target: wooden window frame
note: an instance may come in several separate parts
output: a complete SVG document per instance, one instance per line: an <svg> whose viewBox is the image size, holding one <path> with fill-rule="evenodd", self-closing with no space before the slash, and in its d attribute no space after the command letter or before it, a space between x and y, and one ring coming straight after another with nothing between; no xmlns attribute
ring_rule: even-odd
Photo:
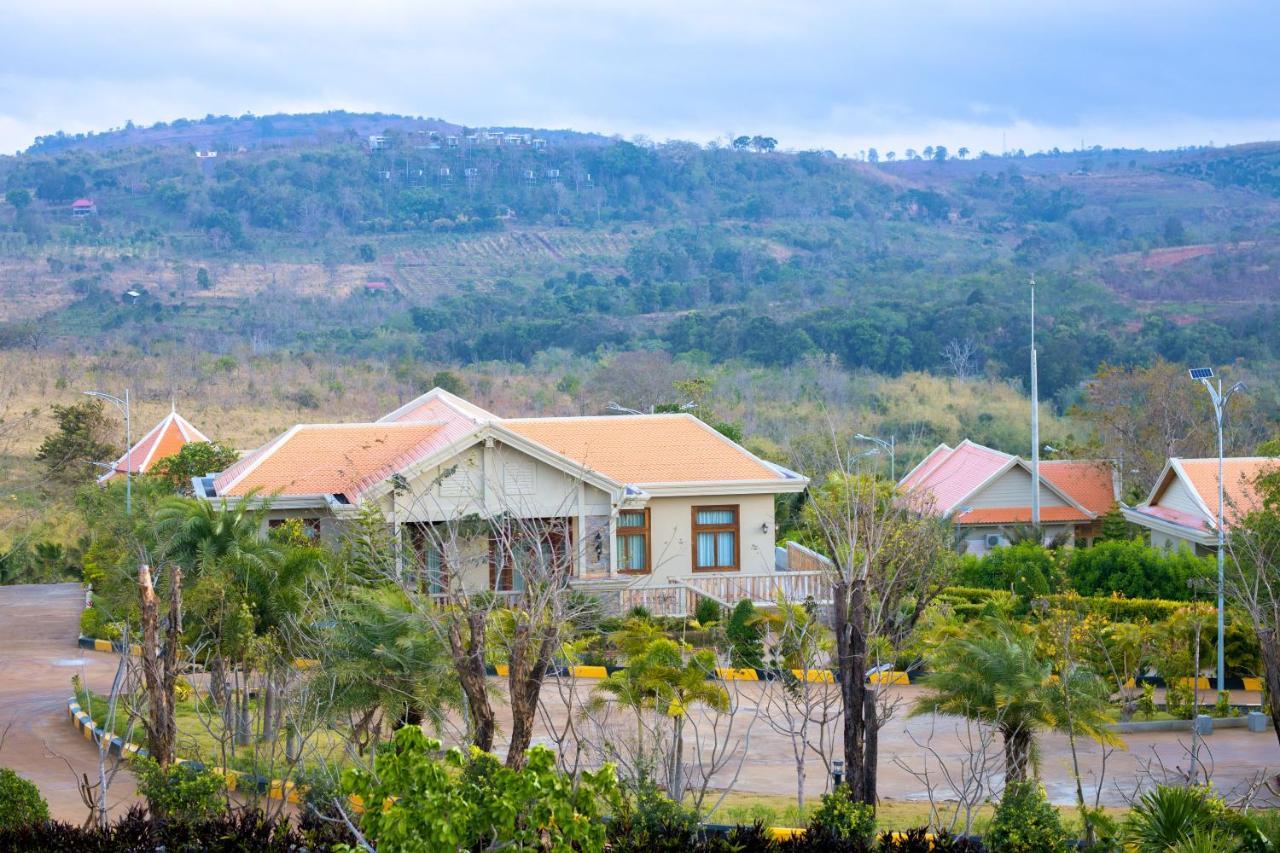
<svg viewBox="0 0 1280 853"><path fill-rule="evenodd" d="M691 507L691 521L690 554L692 571L708 573L717 572L738 572L741 568L741 515L740 504L732 505L707 505ZM734 566L698 567L698 536L702 533L722 533L729 532L734 533ZM703 525L698 523L698 513L709 511L734 511L734 523L730 525Z"/></svg>
<svg viewBox="0 0 1280 853"><path fill-rule="evenodd" d="M496 531L491 531L488 536L489 556L489 592L514 592L514 568L509 560L503 560L502 550L510 547L509 533L501 535ZM565 555L569 563L568 570L571 574L573 570L572 564L576 539L575 524L576 520L570 517L548 517L536 519L520 519L512 523L516 525L526 525L535 521L543 523L543 528L538 535L550 542L557 538L563 542ZM505 577L508 585L504 587L498 584Z"/></svg>
<svg viewBox="0 0 1280 853"><path fill-rule="evenodd" d="M625 513L642 513L644 521L642 527L624 527L619 524L615 526L615 559L619 556L618 551L619 545L623 537L640 535L644 536L645 550L644 568L638 569L623 568L619 565L617 570L619 574L638 575L652 574L652 545L650 508L646 507L639 510L632 509L619 511L619 516Z"/></svg>

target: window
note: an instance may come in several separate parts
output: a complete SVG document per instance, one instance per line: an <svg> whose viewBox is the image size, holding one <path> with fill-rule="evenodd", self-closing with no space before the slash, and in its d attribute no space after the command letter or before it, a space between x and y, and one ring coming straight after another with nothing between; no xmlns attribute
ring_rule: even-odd
<svg viewBox="0 0 1280 853"><path fill-rule="evenodd" d="M739 566L739 518L738 505L726 506L693 507L693 540L694 544L693 567L695 571L737 571Z"/></svg>
<svg viewBox="0 0 1280 853"><path fill-rule="evenodd" d="M619 572L643 574L651 572L649 539L650 541L650 510L646 509L623 511L619 513L617 521L617 564Z"/></svg>
<svg viewBox="0 0 1280 853"><path fill-rule="evenodd" d="M549 577L558 574L568 574L572 565L572 532L570 522L564 519L527 519L513 522L503 530L496 530L489 536L490 588L497 591L523 591L526 571L535 576Z"/></svg>
<svg viewBox="0 0 1280 853"><path fill-rule="evenodd" d="M432 525L417 523L407 525L410 543L410 557L412 564L409 568L410 575L416 579L419 590L424 593L434 595L441 595L448 592L449 580L448 566L443 554L443 543Z"/></svg>

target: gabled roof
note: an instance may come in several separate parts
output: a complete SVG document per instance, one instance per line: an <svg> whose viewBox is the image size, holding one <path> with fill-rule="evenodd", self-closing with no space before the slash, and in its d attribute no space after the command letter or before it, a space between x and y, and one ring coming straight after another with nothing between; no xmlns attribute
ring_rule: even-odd
<svg viewBox="0 0 1280 853"><path fill-rule="evenodd" d="M928 499L931 503L930 511L945 516L963 504L963 500L996 475L1007 469L1016 457L975 443L966 439L953 448L941 445L928 455L925 460L902 479L898 485L904 493Z"/></svg>
<svg viewBox="0 0 1280 853"><path fill-rule="evenodd" d="M98 478L101 483L118 474L123 474L128 470L135 474L146 473L156 461L178 453L187 443L210 442L209 438L172 408L171 412L112 464L111 470Z"/></svg>
<svg viewBox="0 0 1280 853"><path fill-rule="evenodd" d="M256 489L283 496L322 495L340 495L352 503L362 490L449 443L457 429L438 421L408 423L340 424L312 424L295 426L265 446L214 478L214 490L218 496L241 497Z"/></svg>
<svg viewBox="0 0 1280 853"><path fill-rule="evenodd" d="M463 417L475 422L497 420L498 416L466 400L440 388L436 387L378 419L377 423L422 421L427 420L450 420L457 417Z"/></svg>
<svg viewBox="0 0 1280 853"><path fill-rule="evenodd" d="M507 419L500 421L502 426L542 445L558 454L620 482L645 487L662 484L753 481L780 482L795 478L758 458L692 415L676 414Z"/></svg>
<svg viewBox="0 0 1280 853"><path fill-rule="evenodd" d="M899 487L922 510L953 519L958 524L1001 524L1028 523L1031 518L1029 489L1025 503L1014 506L976 508L958 512L986 487L1014 468L1020 468L1030 473L1030 465L1021 458L989 448L966 439L953 448L945 444L939 445L899 482ZM1066 502L1067 506L1041 506L1041 522L1085 522L1105 512L1117 501L1117 487L1110 462L1095 460L1050 460L1039 463L1042 486Z"/></svg>
<svg viewBox="0 0 1280 853"><path fill-rule="evenodd" d="M1132 511L1195 530L1216 532L1218 499L1218 460L1214 458L1172 458L1168 459L1146 500ZM1231 457L1223 460L1224 521L1227 528L1260 505L1254 481L1262 474L1280 467L1280 458L1266 457ZM1176 479L1186 486L1196 504L1197 514L1162 505L1162 500Z"/></svg>

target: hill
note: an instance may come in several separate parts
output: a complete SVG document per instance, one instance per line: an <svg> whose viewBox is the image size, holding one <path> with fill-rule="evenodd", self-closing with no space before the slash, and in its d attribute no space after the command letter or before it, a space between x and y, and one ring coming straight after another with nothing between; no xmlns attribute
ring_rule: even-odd
<svg viewBox="0 0 1280 853"><path fill-rule="evenodd" d="M1159 352L1172 360L1268 364L1280 357L1274 263L1280 247L1280 188L1273 175L1280 144L1164 152L1100 150L1001 157L853 160L822 152L703 146L680 142L642 144L565 131L466 128L438 119L328 112L309 116L211 117L73 138L54 134L19 156L0 158L0 346L70 352L139 351L164 355L193 347L210 354L308 352L335 359L526 362L552 349L585 357L653 348L697 360L786 368L809 356L831 354L847 369L981 373L1018 379L1025 373L1025 281L1034 272L1042 293L1042 387L1065 407L1100 362L1143 362ZM78 198L91 199L94 211L76 217L69 205Z"/></svg>

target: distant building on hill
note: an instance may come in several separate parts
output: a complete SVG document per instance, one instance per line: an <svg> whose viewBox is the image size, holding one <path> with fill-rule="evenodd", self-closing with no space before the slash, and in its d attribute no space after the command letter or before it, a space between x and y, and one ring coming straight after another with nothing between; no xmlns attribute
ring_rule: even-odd
<svg viewBox="0 0 1280 853"><path fill-rule="evenodd" d="M74 201L71 206L71 214L73 218L82 218L95 215L97 211L95 202L91 199L86 198L82 198Z"/></svg>

